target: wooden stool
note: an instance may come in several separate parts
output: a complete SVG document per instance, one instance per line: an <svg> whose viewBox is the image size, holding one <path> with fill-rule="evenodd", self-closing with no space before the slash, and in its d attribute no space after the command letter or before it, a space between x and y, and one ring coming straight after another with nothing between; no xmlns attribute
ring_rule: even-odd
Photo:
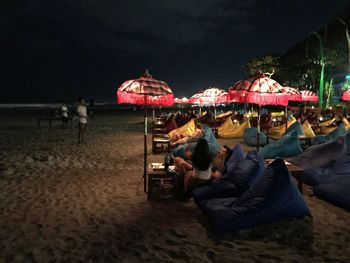
<svg viewBox="0 0 350 263"><path fill-rule="evenodd" d="M158 153L157 149L161 148L160 149L159 153L163 151L164 151L164 145L166 146L167 152L170 152L170 138L167 136L160 136L156 135L158 136L153 136L152 141L152 150L153 154L154 154ZM160 145L160 147L156 147L159 145Z"/></svg>

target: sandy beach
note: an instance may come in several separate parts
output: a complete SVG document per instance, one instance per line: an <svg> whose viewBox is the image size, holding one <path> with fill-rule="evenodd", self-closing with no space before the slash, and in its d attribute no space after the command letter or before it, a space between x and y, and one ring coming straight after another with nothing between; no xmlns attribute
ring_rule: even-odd
<svg viewBox="0 0 350 263"><path fill-rule="evenodd" d="M96 118L89 123L85 144L77 145L77 128L62 129L57 121L50 129L44 122L38 130L36 121L37 115L33 113L12 116L8 113L0 115L0 262L350 262L350 213L314 197L311 189L305 186L304 196L312 212L312 218L284 221L273 224L222 236L217 236L213 234L205 217L193 202L180 202L172 198L148 201L141 185L137 194L137 185L142 175L143 163L143 125L142 111L96 112ZM219 139L220 143L232 146L240 141ZM151 155L149 161L161 161L164 155ZM151 154L151 139L149 135L149 153Z"/></svg>

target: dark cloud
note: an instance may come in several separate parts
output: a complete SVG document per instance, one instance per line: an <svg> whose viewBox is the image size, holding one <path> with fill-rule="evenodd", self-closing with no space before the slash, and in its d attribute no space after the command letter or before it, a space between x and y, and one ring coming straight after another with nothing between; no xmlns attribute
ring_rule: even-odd
<svg viewBox="0 0 350 263"><path fill-rule="evenodd" d="M304 38L311 32L323 27L331 17L344 8L348 1L334 0L249 0L241 1L219 0L150 0L146 1L132 0L125 1L111 0L94 1L90 0L52 0L44 1L36 0L16 1L4 0L0 5L0 32L3 39L0 43L0 80L2 101L55 101L63 97L68 100L83 95L109 101L114 101L114 91L120 83L129 78L137 77L147 66L155 76L168 82L173 88L176 94L188 96L197 90L215 85L226 88L237 80L244 77L242 67L250 58L269 52L282 52Z"/></svg>

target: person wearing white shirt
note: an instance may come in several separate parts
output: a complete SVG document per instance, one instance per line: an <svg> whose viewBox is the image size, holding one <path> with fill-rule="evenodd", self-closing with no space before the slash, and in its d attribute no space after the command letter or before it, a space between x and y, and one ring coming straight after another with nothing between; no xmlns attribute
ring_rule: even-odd
<svg viewBox="0 0 350 263"><path fill-rule="evenodd" d="M79 105L77 108L77 112L79 119L79 124L78 139L78 143L84 143L85 139L85 135L86 127L88 121L87 110L85 105L85 101L82 97L80 100L79 98Z"/></svg>
<svg viewBox="0 0 350 263"><path fill-rule="evenodd" d="M61 105L61 113L62 123L62 127L65 128L67 127L68 119L68 109L65 103L63 102Z"/></svg>

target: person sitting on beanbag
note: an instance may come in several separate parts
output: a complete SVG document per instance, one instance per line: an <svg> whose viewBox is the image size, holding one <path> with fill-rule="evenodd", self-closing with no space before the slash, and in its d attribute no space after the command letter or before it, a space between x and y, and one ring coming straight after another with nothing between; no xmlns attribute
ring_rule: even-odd
<svg viewBox="0 0 350 263"><path fill-rule="evenodd" d="M181 134L177 133L175 133L173 134L171 146L173 147L191 142L196 142L199 138L203 137L204 133L202 127L200 123L197 123L196 126L195 130L192 135L188 136L182 136Z"/></svg>
<svg viewBox="0 0 350 263"><path fill-rule="evenodd" d="M185 154L188 159L186 160L180 157L175 157L174 163L179 176L183 178L183 182L184 190L188 191L205 184L209 183L211 179L212 171L212 163L213 159L211 154L210 154L208 142L204 138L200 138L194 150L193 155L187 147Z"/></svg>

